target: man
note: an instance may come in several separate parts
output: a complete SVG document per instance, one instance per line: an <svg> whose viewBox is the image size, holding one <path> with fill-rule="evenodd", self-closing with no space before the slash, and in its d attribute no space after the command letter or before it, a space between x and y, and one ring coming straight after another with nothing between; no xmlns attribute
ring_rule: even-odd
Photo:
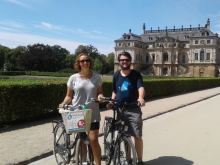
<svg viewBox="0 0 220 165"><path fill-rule="evenodd" d="M145 102L144 98L145 94L145 90L143 86L143 80L141 74L137 71L130 68L132 59L130 54L127 52L122 52L122 53L118 55L118 59L121 70L116 72L113 77L113 86L112 99L116 99L118 101L119 105L125 102L129 104L125 107L125 111L124 112L125 116L125 121L129 121L126 123L129 127L128 132L130 135L134 137L136 152L137 150L138 163L139 165L143 164L142 160L143 154L143 150L142 129L143 122L142 118L142 114L140 106L146 105L145 104ZM130 104L135 102L139 102L139 106L136 104Z"/></svg>

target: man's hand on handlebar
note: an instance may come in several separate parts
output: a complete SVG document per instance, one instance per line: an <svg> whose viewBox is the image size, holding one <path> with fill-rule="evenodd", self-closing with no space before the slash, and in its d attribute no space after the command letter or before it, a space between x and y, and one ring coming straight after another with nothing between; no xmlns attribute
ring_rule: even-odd
<svg viewBox="0 0 220 165"><path fill-rule="evenodd" d="M142 98L138 98L137 102L138 100L138 104L140 107L145 105L145 100Z"/></svg>

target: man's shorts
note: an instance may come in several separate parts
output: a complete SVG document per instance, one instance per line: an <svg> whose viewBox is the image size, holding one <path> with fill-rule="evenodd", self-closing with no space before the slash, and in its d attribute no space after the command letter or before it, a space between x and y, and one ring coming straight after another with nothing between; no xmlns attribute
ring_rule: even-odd
<svg viewBox="0 0 220 165"><path fill-rule="evenodd" d="M122 119L126 122L125 123L128 127L128 131L127 133L132 136L137 137L142 137L142 129L143 125L142 114L141 108L137 106L138 107L125 108Z"/></svg>

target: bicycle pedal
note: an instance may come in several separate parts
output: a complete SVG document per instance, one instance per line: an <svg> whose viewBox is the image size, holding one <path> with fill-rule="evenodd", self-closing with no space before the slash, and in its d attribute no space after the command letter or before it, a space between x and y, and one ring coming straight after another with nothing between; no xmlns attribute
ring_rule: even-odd
<svg viewBox="0 0 220 165"><path fill-rule="evenodd" d="M71 160L71 163L76 163L76 160Z"/></svg>

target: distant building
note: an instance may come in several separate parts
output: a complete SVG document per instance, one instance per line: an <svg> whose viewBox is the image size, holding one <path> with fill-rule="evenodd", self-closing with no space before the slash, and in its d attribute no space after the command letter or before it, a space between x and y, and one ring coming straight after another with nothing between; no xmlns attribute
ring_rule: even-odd
<svg viewBox="0 0 220 165"><path fill-rule="evenodd" d="M209 77L219 76L220 66L220 39L217 34L213 33L210 29L210 20L208 19L204 27L200 26L196 27L192 27L184 28L183 26L180 28L176 28L175 26L171 29L162 29L152 30L152 28L149 30L146 29L145 24L143 24L143 34L139 35L133 34L130 29L128 33L124 33L121 38L115 41L115 71L119 69L117 58L118 54L123 51L128 51L132 56L132 68L136 69L147 75L162 76L166 76Z"/></svg>

